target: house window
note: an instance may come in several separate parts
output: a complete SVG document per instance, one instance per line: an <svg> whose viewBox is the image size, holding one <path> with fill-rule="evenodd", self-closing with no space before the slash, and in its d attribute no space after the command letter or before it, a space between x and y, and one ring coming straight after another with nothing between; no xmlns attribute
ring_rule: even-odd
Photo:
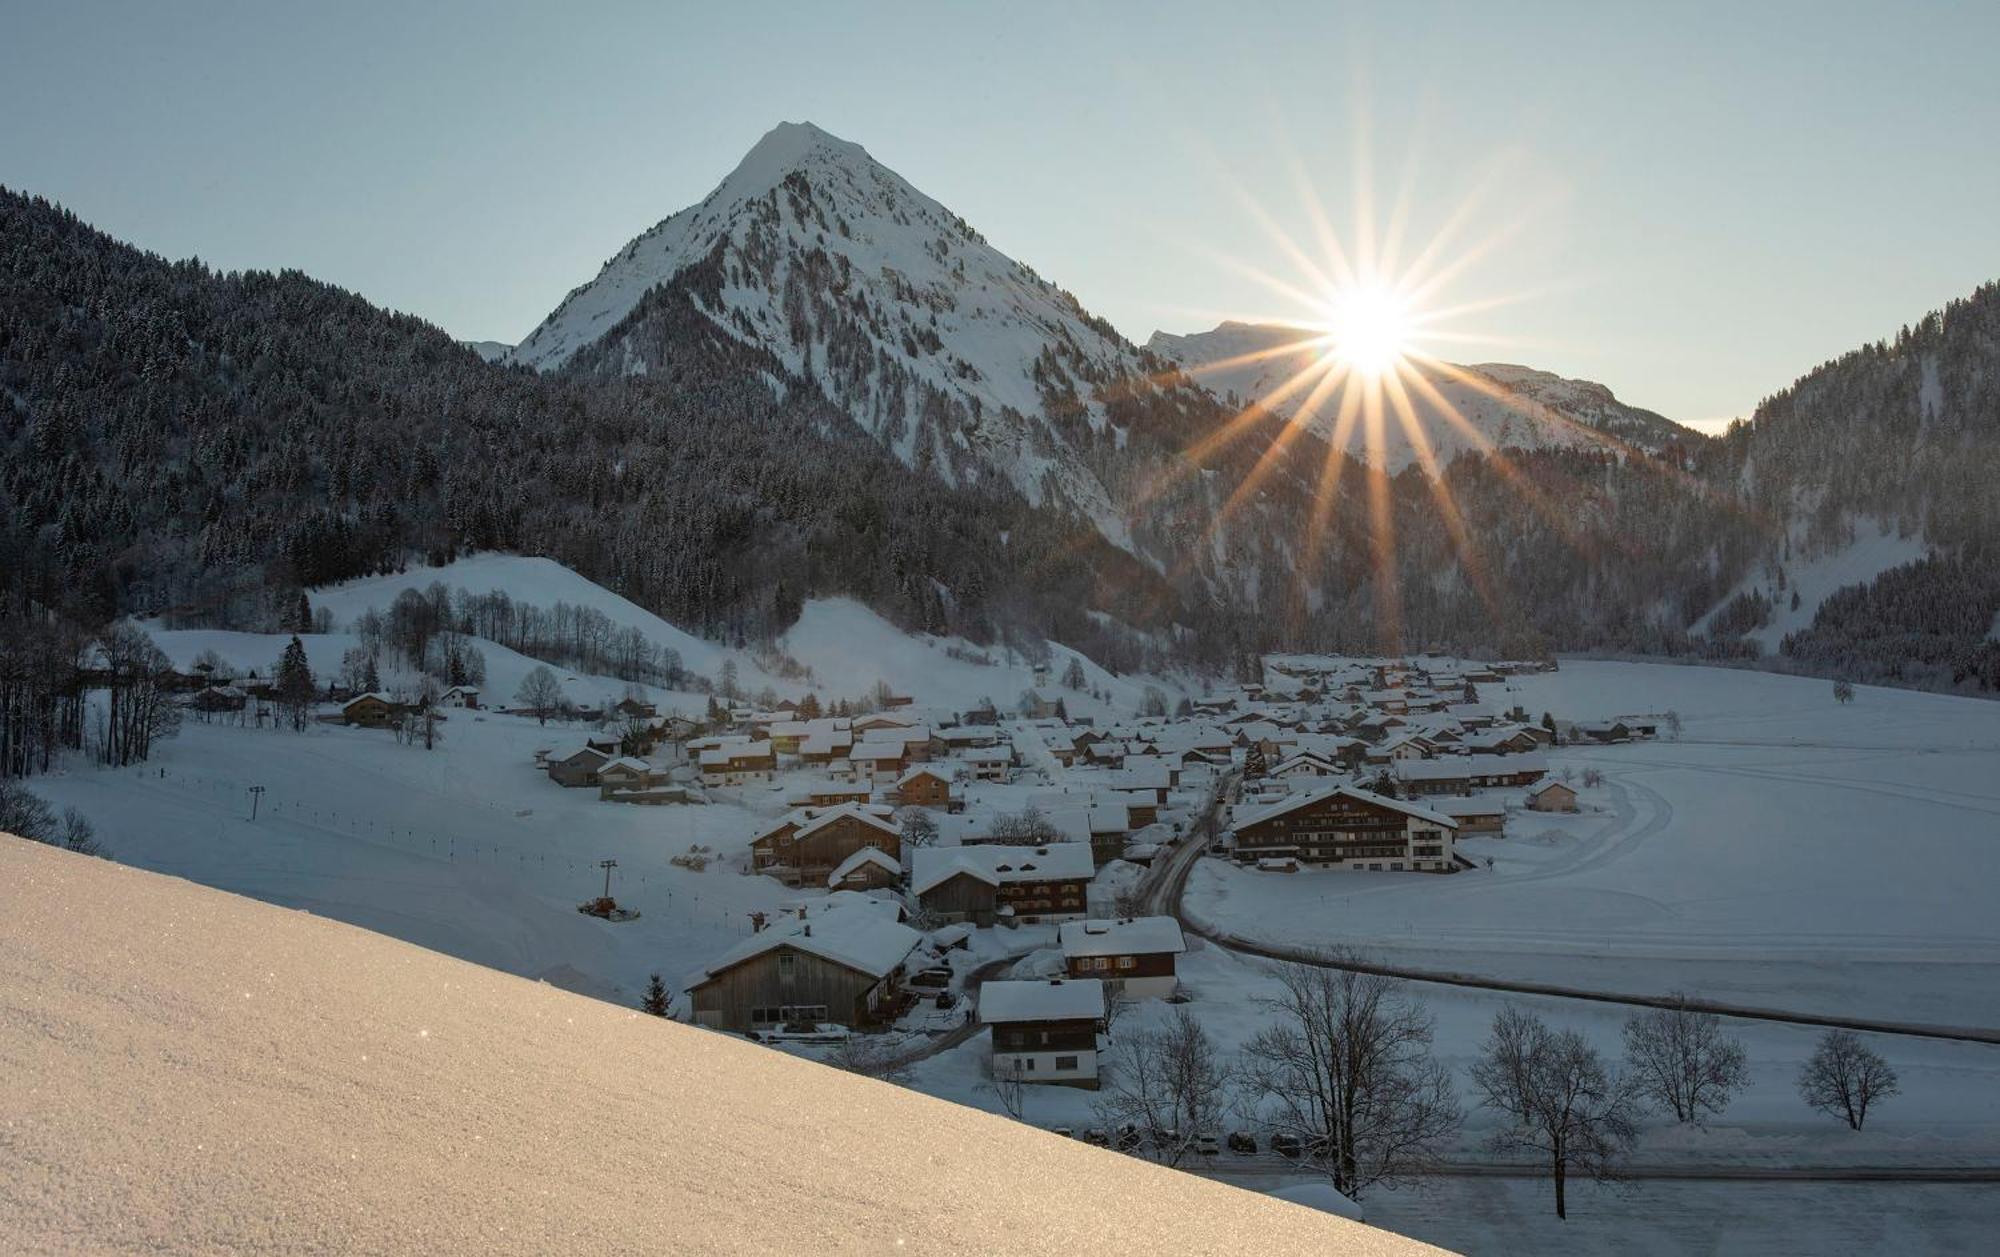
<svg viewBox="0 0 2000 1257"><path fill-rule="evenodd" d="M1077 1070L1079 1058L1075 1056L1057 1056L1054 1062L1054 1069L1059 1070Z"/></svg>
<svg viewBox="0 0 2000 1257"><path fill-rule="evenodd" d="M1136 958L1128 956L1117 957L1117 969L1124 970L1136 968Z"/></svg>
<svg viewBox="0 0 2000 1257"><path fill-rule="evenodd" d="M780 952L778 959L779 974L782 979L789 979L794 976L796 956L789 952Z"/></svg>

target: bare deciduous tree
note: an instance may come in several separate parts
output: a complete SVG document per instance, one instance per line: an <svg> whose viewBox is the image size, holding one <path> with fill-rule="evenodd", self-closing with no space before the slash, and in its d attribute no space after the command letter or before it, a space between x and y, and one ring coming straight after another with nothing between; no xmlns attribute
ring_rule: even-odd
<svg viewBox="0 0 2000 1257"><path fill-rule="evenodd" d="M172 736L180 728L181 708L172 700L172 664L144 631L128 621L112 625L97 640L106 681L107 704L99 719L99 759L114 768L146 760L155 739Z"/></svg>
<svg viewBox="0 0 2000 1257"><path fill-rule="evenodd" d="M1103 1093L1094 1107L1107 1128L1135 1127L1147 1140L1156 1158L1169 1165L1177 1165L1194 1147L1199 1134L1213 1130L1222 1116L1230 1076L1204 1026L1184 1008L1176 1008L1166 1027L1126 1032L1115 1040L1109 1057Z"/></svg>
<svg viewBox="0 0 2000 1257"><path fill-rule="evenodd" d="M564 697L561 685L554 674L544 665L538 665L526 674L515 696L515 701L536 717L539 723L545 725L550 714L560 708Z"/></svg>
<svg viewBox="0 0 2000 1257"><path fill-rule="evenodd" d="M1628 1020L1623 1030L1628 1065L1643 1095L1663 1111L1671 1112L1678 1123L1701 1123L1706 1116L1720 1114L1747 1079L1744 1046L1723 1032L1720 1016L1689 1007L1685 993L1675 992L1675 1006L1644 1011Z"/></svg>
<svg viewBox="0 0 2000 1257"><path fill-rule="evenodd" d="M1599 1054L1577 1030L1555 1031L1533 1014L1509 1008L1496 1016L1488 1039L1470 1073L1484 1103L1511 1118L1511 1125L1493 1135L1488 1143L1497 1152L1529 1150L1547 1157L1554 1185L1556 1214L1566 1219L1566 1182L1572 1171L1603 1181L1616 1178L1619 1163L1638 1135L1639 1105L1634 1081L1607 1068Z"/></svg>
<svg viewBox="0 0 2000 1257"><path fill-rule="evenodd" d="M1303 1140L1308 1159L1328 1175L1336 1189L1355 1199L1374 1184L1394 1185L1433 1166L1445 1141L1458 1130L1462 1114L1447 1071L1431 1054L1433 1021L1424 1008L1403 995L1400 982L1384 976L1306 964L1285 964L1277 971L1284 993L1271 1002L1276 1021L1245 1045L1243 1066L1246 1086L1270 1105L1272 1125Z"/></svg>
<svg viewBox="0 0 2000 1257"><path fill-rule="evenodd" d="M924 808L912 806L904 809L896 815L902 831L901 841L904 846L919 847L930 846L936 842L939 834L939 828L934 817Z"/></svg>
<svg viewBox="0 0 2000 1257"><path fill-rule="evenodd" d="M1802 1066L1798 1079L1799 1093L1810 1107L1844 1119L1852 1130L1861 1131L1870 1108L1876 1101L1898 1094L1900 1084L1893 1068L1852 1030L1830 1030L1821 1038L1812 1057Z"/></svg>

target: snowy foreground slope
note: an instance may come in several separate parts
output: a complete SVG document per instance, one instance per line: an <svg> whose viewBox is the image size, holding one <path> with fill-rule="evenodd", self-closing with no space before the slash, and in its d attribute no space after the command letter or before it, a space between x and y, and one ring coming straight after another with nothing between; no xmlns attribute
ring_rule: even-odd
<svg viewBox="0 0 2000 1257"><path fill-rule="evenodd" d="M1349 455L1397 471L1419 460L1424 445L1441 465L1460 452L1490 447L1620 449L1630 445L1653 451L1668 441L1701 439L1656 413L1624 404L1602 385L1508 364L1410 366L1408 371L1421 374L1424 386L1405 386L1422 442L1400 422L1386 421L1377 447L1358 418L1342 436L1341 445ZM1313 332L1290 327L1231 321L1206 332L1177 335L1157 331L1146 347L1182 366L1211 391L1242 406L1264 400L1275 413L1304 423L1330 440L1336 435L1344 390L1337 387L1317 396L1310 384L1323 369L1326 347ZM1287 384L1303 371L1307 386L1287 391Z"/></svg>
<svg viewBox="0 0 2000 1257"><path fill-rule="evenodd" d="M1402 1253L1434 1250L1364 1226L1158 1168L876 1082L464 964L391 939L192 885L0 836L0 1098L7 1154L0 1162L0 1233L10 1251L864 1251L1073 1253L1079 1251ZM92 918L90 945L76 946L74 924Z"/></svg>

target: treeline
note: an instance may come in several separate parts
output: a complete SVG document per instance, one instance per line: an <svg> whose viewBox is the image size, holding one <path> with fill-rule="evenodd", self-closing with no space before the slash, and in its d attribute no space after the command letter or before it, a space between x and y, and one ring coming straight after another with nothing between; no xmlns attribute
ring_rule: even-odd
<svg viewBox="0 0 2000 1257"><path fill-rule="evenodd" d="M1781 649L1786 656L1819 672L1853 681L1979 693L2000 692L2000 581L2000 562L1982 548L1960 556L1933 556L1883 572L1870 583L1844 587L1825 598L1808 628L1784 637Z"/></svg>
<svg viewBox="0 0 2000 1257"><path fill-rule="evenodd" d="M155 742L178 731L182 711L174 698L179 679L167 658L143 631L129 622L114 622L93 633L46 613L0 616L0 778L22 777L51 770L65 751L88 751L99 763L117 768L148 759Z"/></svg>

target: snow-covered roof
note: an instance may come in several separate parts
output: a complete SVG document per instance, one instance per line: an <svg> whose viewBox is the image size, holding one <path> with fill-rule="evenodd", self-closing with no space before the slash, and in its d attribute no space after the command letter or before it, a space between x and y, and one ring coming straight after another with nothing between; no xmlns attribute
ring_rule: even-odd
<svg viewBox="0 0 2000 1257"><path fill-rule="evenodd" d="M812 916L805 921L784 917L708 962L690 986L781 947L791 947L877 979L891 972L922 940L922 935L885 914L856 905L839 907Z"/></svg>
<svg viewBox="0 0 2000 1257"><path fill-rule="evenodd" d="M741 760L770 758L772 754L771 744L767 741L728 744L701 751L699 763L703 766L724 765Z"/></svg>
<svg viewBox="0 0 2000 1257"><path fill-rule="evenodd" d="M1105 1001L1101 979L1071 979L1038 981L990 981L982 985L978 994L980 1020L983 1024L1096 1020L1105 1016Z"/></svg>
<svg viewBox="0 0 2000 1257"><path fill-rule="evenodd" d="M1455 829L1458 823L1450 817L1428 808L1349 785L1337 785L1294 795L1244 816L1234 817L1233 826L1239 828L1263 822L1337 795L1395 810L1418 819Z"/></svg>
<svg viewBox="0 0 2000 1257"><path fill-rule="evenodd" d="M952 773L935 764L923 763L910 768L897 779L897 785L903 785L925 777L930 777L949 783L952 779Z"/></svg>
<svg viewBox="0 0 2000 1257"><path fill-rule="evenodd" d="M1127 919L1096 919L1066 922L1058 927L1059 942L1065 956L1107 956L1178 953L1186 950L1185 940L1179 922L1170 915Z"/></svg>
<svg viewBox="0 0 2000 1257"><path fill-rule="evenodd" d="M653 771L651 767L641 760L627 755L612 759L599 768L600 775L614 771L645 773Z"/></svg>
<svg viewBox="0 0 2000 1257"><path fill-rule="evenodd" d="M828 877L828 885L836 886L853 872L867 865L876 865L899 877L902 870L901 863L875 847L869 846L860 849L841 862Z"/></svg>
<svg viewBox="0 0 2000 1257"><path fill-rule="evenodd" d="M901 742L863 741L852 746L848 752L848 758L852 761L867 762L904 759L908 752L907 746Z"/></svg>
<svg viewBox="0 0 2000 1257"><path fill-rule="evenodd" d="M911 891L919 896L957 875L966 873L992 886L1015 881L1090 879L1096 871L1091 848L1087 842L1072 842L1033 847L998 844L952 847L937 846L918 848L911 853Z"/></svg>
<svg viewBox="0 0 2000 1257"><path fill-rule="evenodd" d="M1574 787L1557 779L1551 778L1542 781L1529 788L1526 793L1528 798L1533 798L1554 788L1561 788L1574 793Z"/></svg>

